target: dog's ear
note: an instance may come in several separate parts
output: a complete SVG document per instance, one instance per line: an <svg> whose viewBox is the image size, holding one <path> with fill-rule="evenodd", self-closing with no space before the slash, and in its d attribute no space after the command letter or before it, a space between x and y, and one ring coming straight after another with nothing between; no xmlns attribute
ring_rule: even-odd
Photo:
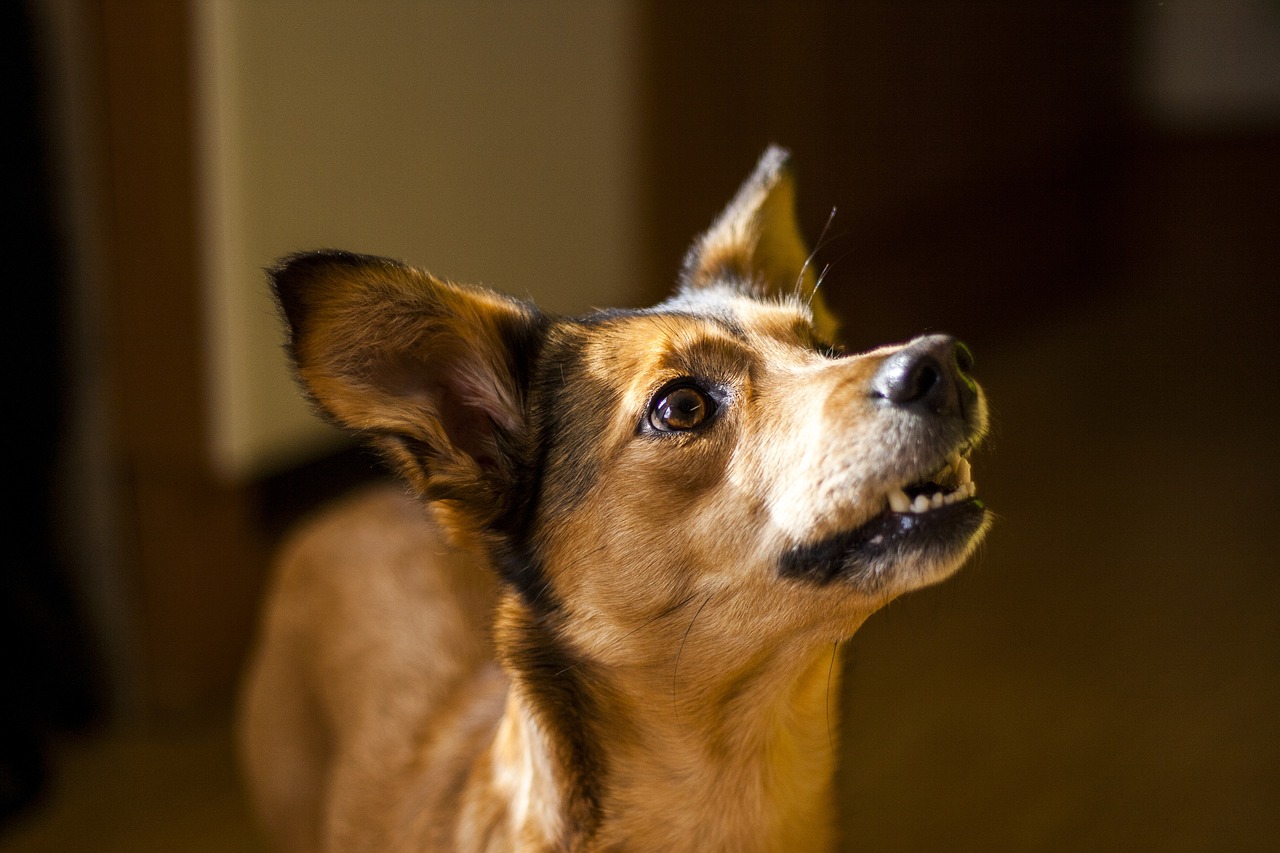
<svg viewBox="0 0 1280 853"><path fill-rule="evenodd" d="M815 293L816 279L810 260L810 254L796 218L794 182L788 165L789 152L772 145L761 157L752 173L709 229L697 239L684 260L680 278L680 290L687 291L728 283L757 296L795 295L809 304L819 333L833 338L837 324L825 305L821 294Z"/></svg>
<svg viewBox="0 0 1280 853"><path fill-rule="evenodd" d="M268 271L271 284L288 329L288 350L301 385L318 407L336 423L356 431L381 449L424 497L453 501L483 524L501 512L514 475L514 452L525 424L525 378L539 335L541 317L531 306L485 289L446 283L416 269L382 258L327 251L290 255Z"/></svg>

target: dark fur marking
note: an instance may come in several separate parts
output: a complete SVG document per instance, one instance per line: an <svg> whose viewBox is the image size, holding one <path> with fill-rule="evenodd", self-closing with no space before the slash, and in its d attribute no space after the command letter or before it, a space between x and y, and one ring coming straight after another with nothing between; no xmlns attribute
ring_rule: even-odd
<svg viewBox="0 0 1280 853"><path fill-rule="evenodd" d="M558 602L552 594L542 563L533 546L531 533L541 499L545 469L545 450L539 425L540 393L535 377L555 324L546 315L538 314L535 328L512 329L506 336L509 345L510 369L522 396L525 428L522 435L512 436L498 429L497 438L501 451L511 464L511 480L502 511L492 524L500 539L490 547L491 560L500 577L512 587L529 606L539 611L558 609Z"/></svg>
<svg viewBox="0 0 1280 853"><path fill-rule="evenodd" d="M665 316L676 317L714 324L726 333L740 341L746 342L748 338L747 332L734 311L710 305L684 309L678 301L661 305L644 312L650 316Z"/></svg>
<svg viewBox="0 0 1280 853"><path fill-rule="evenodd" d="M546 615L559 609L559 603L544 570L537 548L537 529L542 520L562 518L587 495L598 474L597 439L616 401L617 389L588 376L583 360L585 329L595 326L575 320L548 321L524 363L526 431L510 452L517 460L510 499L493 525L504 541L490 550L495 566L502 577L515 589L532 612Z"/></svg>
<svg viewBox="0 0 1280 853"><path fill-rule="evenodd" d="M537 382L538 413L538 442L543 452L543 505L538 508L542 519L562 518L588 494L599 474L600 437L618 403L619 390L608 382L590 376L584 362L584 337L582 328L566 327L556 336L554 355L549 358Z"/></svg>
<svg viewBox="0 0 1280 853"><path fill-rule="evenodd" d="M510 626L510 644L503 660L516 674L535 715L548 736L564 787L566 818L563 829L564 835L557 849L570 850L579 849L593 837L601 822L607 768L594 722L599 719L599 701L588 685L601 682L593 676L593 664L572 652L560 638L553 624L555 616L525 609L518 624Z"/></svg>
<svg viewBox="0 0 1280 853"><path fill-rule="evenodd" d="M839 580L852 582L872 590L884 583L879 568L895 564L912 554L935 553L940 557L955 551L971 538L982 525L986 512L981 501L970 500L936 509L924 514L902 513L885 513L857 528L830 536L816 542L794 546L783 553L779 563L779 572L782 576L823 584Z"/></svg>
<svg viewBox="0 0 1280 853"><path fill-rule="evenodd" d="M311 289L308 284L336 268L345 268L356 272L375 268L396 269L396 263L386 258L337 250L321 250L294 253L281 259L266 270L273 295L286 321L284 325L289 338L286 343L292 357L295 336L289 331L304 326L309 309L306 297Z"/></svg>
<svg viewBox="0 0 1280 853"><path fill-rule="evenodd" d="M488 549L493 567L501 579L511 587L529 607L538 612L548 612L559 609L559 601L552 591L541 560L531 551L526 542L516 540L504 536L499 542L491 545Z"/></svg>

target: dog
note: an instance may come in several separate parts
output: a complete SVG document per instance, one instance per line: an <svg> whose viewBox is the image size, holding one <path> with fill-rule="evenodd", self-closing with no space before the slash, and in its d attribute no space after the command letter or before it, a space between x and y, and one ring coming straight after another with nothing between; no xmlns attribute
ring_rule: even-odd
<svg viewBox="0 0 1280 853"><path fill-rule="evenodd" d="M673 295L655 307L559 317L492 290L443 281L398 261L331 250L290 255L268 271L298 382L322 414L376 446L401 481L346 497L315 515L283 544L242 696L239 739L252 800L273 842L287 851L803 851L832 849L836 842L832 789L840 647L869 615L899 595L945 580L968 558L991 522L970 475L969 454L986 432L987 406L966 347L950 336L932 335L854 355L837 349L835 320L823 302L795 214L795 192L786 150L772 146L683 263Z"/></svg>

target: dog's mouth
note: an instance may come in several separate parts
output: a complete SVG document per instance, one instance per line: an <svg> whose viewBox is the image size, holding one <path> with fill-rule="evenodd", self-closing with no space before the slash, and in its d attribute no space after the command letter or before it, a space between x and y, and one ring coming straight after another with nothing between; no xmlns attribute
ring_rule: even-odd
<svg viewBox="0 0 1280 853"><path fill-rule="evenodd" d="M964 501L973 500L976 494L976 484L973 480L971 465L967 457L958 450L951 454L941 468L926 479L894 488L887 495L888 512L899 514L909 513L919 515Z"/></svg>
<svg viewBox="0 0 1280 853"><path fill-rule="evenodd" d="M908 564L916 566L912 587L935 581L954 570L985 526L988 517L984 504L976 498L976 488L966 450L953 451L930 476L892 488L884 497L884 509L858 527L789 549L782 557L780 568L784 575L825 583L841 579L862 586L870 593L883 589L899 574L894 568Z"/></svg>

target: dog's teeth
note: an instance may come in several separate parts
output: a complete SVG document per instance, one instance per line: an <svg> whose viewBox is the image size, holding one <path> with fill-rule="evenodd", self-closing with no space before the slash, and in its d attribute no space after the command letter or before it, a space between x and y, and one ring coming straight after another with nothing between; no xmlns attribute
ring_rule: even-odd
<svg viewBox="0 0 1280 853"><path fill-rule="evenodd" d="M902 489L895 489L889 493L888 499L891 510L896 513L903 513L911 510L911 501Z"/></svg>
<svg viewBox="0 0 1280 853"><path fill-rule="evenodd" d="M901 487L890 491L887 497L891 512L920 514L972 498L976 493L976 484L968 480L949 491L935 493L931 495L919 494L913 501Z"/></svg>
<svg viewBox="0 0 1280 853"><path fill-rule="evenodd" d="M958 475L959 481L961 485L965 485L971 482L971 467L968 459L959 458L954 467Z"/></svg>

